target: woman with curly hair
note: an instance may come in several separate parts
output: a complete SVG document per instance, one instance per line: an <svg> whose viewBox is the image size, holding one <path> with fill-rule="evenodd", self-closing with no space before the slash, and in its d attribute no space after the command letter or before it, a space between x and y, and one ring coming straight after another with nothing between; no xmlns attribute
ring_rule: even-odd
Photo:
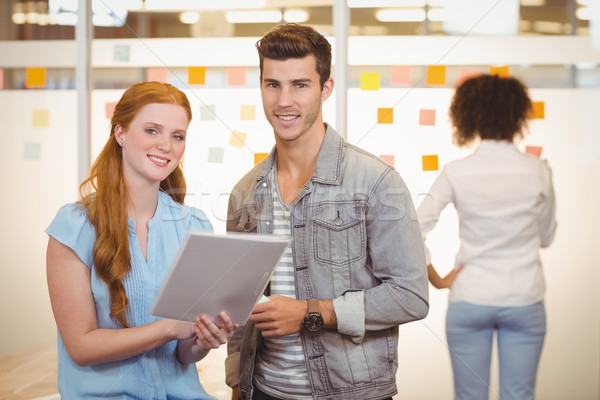
<svg viewBox="0 0 600 400"><path fill-rule="evenodd" d="M234 327L227 314L221 313L219 325L202 315L194 324L152 317L149 313L181 241L188 230L212 231L212 226L201 210L183 205L186 187L180 162L184 152L188 127L192 116L189 102L185 94L171 85L155 82L143 82L127 89L116 106L107 143L91 168L90 175L80 186L81 201L61 207L53 221L46 231L49 236L47 255L47 278L51 303L58 330L58 384L62 399L105 398L167 399L210 399L200 384L195 364L212 349L224 344L232 334Z"/></svg>
<svg viewBox="0 0 600 400"><path fill-rule="evenodd" d="M534 398L536 375L546 331L546 317L544 303L545 285L539 250L552 244L556 228L554 192L551 171L546 162L519 151L514 142L522 137L532 105L525 86L517 79L483 75L466 80L456 89L449 111L455 144L463 146L478 142L476 150L468 157L447 163L417 211L424 241L429 232L434 228L442 210L451 202L456 209L459 221L460 248L455 261L456 266L446 277L440 277L431 262L430 253L426 248L429 279L435 288L450 288L446 322L446 332L453 372L455 400L480 400L488 398L493 337L497 335L500 381L500 400L525 400Z"/></svg>

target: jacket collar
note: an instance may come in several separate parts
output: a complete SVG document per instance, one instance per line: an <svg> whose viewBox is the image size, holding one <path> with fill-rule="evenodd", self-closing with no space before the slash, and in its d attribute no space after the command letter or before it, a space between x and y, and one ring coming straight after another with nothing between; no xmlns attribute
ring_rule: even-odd
<svg viewBox="0 0 600 400"><path fill-rule="evenodd" d="M328 124L326 124L326 132L318 155L314 174L311 180L314 182L318 182L326 184L339 185L341 178L341 168L344 144L344 139ZM274 146L259 174L258 180L261 180L268 175L274 166L277 151L276 146Z"/></svg>

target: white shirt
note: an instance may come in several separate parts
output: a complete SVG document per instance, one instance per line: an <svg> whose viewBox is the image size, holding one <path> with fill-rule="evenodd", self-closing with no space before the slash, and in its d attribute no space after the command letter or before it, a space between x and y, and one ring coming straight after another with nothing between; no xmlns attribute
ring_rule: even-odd
<svg viewBox="0 0 600 400"><path fill-rule="evenodd" d="M456 256L456 266L463 265L463 269L457 276L450 290L449 301L453 302L464 301L479 305L502 306L520 306L532 304L542 300L545 292L545 283L539 253L539 248L549 246L553 240L556 228L554 191L552 181L551 170L545 162L533 156L521 153L514 144L506 141L483 140L473 154L465 158L448 163L434 183L418 209L418 216L423 238L434 228L441 212L449 203L453 203L457 211L459 222L460 249ZM426 247L427 264L431 263L430 252Z"/></svg>

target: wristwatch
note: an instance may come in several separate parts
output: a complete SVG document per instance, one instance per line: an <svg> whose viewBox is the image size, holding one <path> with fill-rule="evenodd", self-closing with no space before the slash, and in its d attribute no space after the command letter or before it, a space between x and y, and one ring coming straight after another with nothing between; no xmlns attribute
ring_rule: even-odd
<svg viewBox="0 0 600 400"><path fill-rule="evenodd" d="M318 300L314 299L307 299L307 314L303 322L304 327L307 331L312 332L318 332L322 328L324 323L323 318L319 310L318 304Z"/></svg>

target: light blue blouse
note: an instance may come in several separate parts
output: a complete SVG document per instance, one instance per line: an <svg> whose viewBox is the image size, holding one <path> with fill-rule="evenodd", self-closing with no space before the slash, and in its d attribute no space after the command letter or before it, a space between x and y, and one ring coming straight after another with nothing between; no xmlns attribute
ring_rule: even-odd
<svg viewBox="0 0 600 400"><path fill-rule="evenodd" d="M125 360L81 367L74 363L67 352L59 334L58 339L58 385L62 399L79 399L92 397L130 399L214 399L204 391L200 383L195 364L181 364L176 357L176 341L172 341L158 348ZM188 230L203 231L212 231L212 225L201 210L176 203L167 195L161 192L154 217L148 223L147 261L143 256L135 230L135 222L129 218L129 247L132 263L130 272L123 281L129 301L128 321L132 327L148 324L159 319L149 314L181 241ZM114 329L120 328L110 317L109 294L107 286L97 275L94 267L92 254L95 237L95 230L88 220L85 210L74 204L67 204L60 208L54 220L46 230L48 235L74 250L83 263L91 268L91 284L96 307L99 328Z"/></svg>

